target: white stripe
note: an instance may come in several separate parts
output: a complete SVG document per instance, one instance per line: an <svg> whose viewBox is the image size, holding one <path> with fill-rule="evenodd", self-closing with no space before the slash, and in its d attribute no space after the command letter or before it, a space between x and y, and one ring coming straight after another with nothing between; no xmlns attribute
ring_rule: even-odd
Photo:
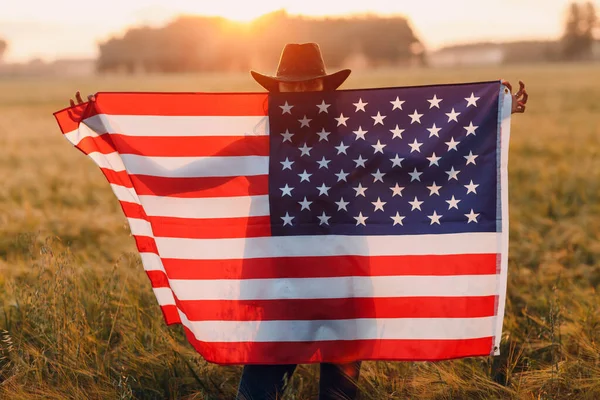
<svg viewBox="0 0 600 400"><path fill-rule="evenodd" d="M116 152L105 154L98 152L92 152L87 155L101 168L108 169L112 170L116 172L125 171L126 169L122 159L120 155Z"/></svg>
<svg viewBox="0 0 600 400"><path fill-rule="evenodd" d="M127 218L130 228L131 234L137 236L143 236L154 237L151 224L147 221L142 219L134 218Z"/></svg>
<svg viewBox="0 0 600 400"><path fill-rule="evenodd" d="M135 174L165 177L214 177L267 175L269 168L269 156L232 156L220 157L216 156L206 157L151 157L129 154L122 154L121 159L129 174Z"/></svg>
<svg viewBox="0 0 600 400"><path fill-rule="evenodd" d="M166 273L160 257L156 253L141 252L140 254L143 265L145 271L161 271Z"/></svg>
<svg viewBox="0 0 600 400"><path fill-rule="evenodd" d="M154 293L160 306L171 305L175 305L175 302L173 294L170 288L166 287L168 288L153 288Z"/></svg>
<svg viewBox="0 0 600 400"><path fill-rule="evenodd" d="M405 255L479 254L496 253L500 251L496 232L480 233L439 234L435 235L363 236L322 235L318 236L289 236L223 239L189 239L157 237L156 242L161 257L183 259L230 259L345 255L380 256L405 254Z"/></svg>
<svg viewBox="0 0 600 400"><path fill-rule="evenodd" d="M114 184L110 184L111 189L112 188L113 192L119 201L132 202L132 203L141 204L137 194L133 188L129 188L119 185Z"/></svg>
<svg viewBox="0 0 600 400"><path fill-rule="evenodd" d="M267 136L269 129L268 117L264 116L162 116L140 115L113 115L99 114L86 119L79 125L79 129L66 133L66 137L71 143L76 144L85 137L95 137L107 133L115 133L130 136L176 136L180 137L197 136Z"/></svg>
<svg viewBox="0 0 600 400"><path fill-rule="evenodd" d="M500 123L501 155L499 172L500 176L501 216L502 231L498 238L498 246L501 250L500 263L500 278L498 281L498 295L497 315L495 323L494 351L494 355L500 355L500 348L499 344L501 340L505 308L506 298L508 266L509 240L509 228L508 163L512 98L512 93L504 93L504 85L500 85L500 110L499 115Z"/></svg>
<svg viewBox="0 0 600 400"><path fill-rule="evenodd" d="M419 318L330 320L292 321L189 321L184 314L180 311L181 322L192 331L197 340L208 342L282 342L305 341L354 340L361 340L378 339L383 340L404 339L441 340L464 339L472 339L492 336L493 317L469 318Z"/></svg>
<svg viewBox="0 0 600 400"><path fill-rule="evenodd" d="M498 278L496 275L459 275L455 276L376 276L372 277L358 276L318 278L295 278L224 280L209 279L205 280L170 280L170 286L180 300L255 300L298 299L320 299L362 297L409 297L448 296L452 297L469 296L488 296L495 295Z"/></svg>
<svg viewBox="0 0 600 400"><path fill-rule="evenodd" d="M139 197L148 216L157 216L187 218L229 218L255 216L269 216L269 200L267 195L257 196L248 196L217 198L184 198L149 196L144 195Z"/></svg>

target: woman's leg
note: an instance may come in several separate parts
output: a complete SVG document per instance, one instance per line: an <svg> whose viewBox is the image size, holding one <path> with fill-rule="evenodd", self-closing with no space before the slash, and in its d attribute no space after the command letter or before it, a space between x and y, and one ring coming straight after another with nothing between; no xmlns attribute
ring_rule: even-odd
<svg viewBox="0 0 600 400"><path fill-rule="evenodd" d="M320 369L319 400L355 400L358 392L357 386L361 365L361 361L345 364L336 364L322 363Z"/></svg>
<svg viewBox="0 0 600 400"><path fill-rule="evenodd" d="M244 366L238 390L237 400L270 400L281 399L284 388L284 384L289 381L296 368L296 364L287 364L283 365L248 365Z"/></svg>

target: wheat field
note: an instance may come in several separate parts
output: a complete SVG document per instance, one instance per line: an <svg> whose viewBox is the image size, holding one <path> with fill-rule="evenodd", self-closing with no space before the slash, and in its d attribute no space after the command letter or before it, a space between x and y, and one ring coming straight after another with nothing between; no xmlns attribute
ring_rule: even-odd
<svg viewBox="0 0 600 400"><path fill-rule="evenodd" d="M242 367L209 365L187 344L180 326L167 327L138 257L126 220L106 180L94 163L63 139L51 113L68 106L68 99L79 89L85 94L102 91L261 91L248 74L207 74L195 75L108 76L91 79L0 79L0 368L0 399L233 399ZM507 299L501 355L432 363L366 362L358 382L362 399L600 399L600 139L600 65L574 65L540 65L469 69L454 71L408 69L354 72L343 88L413 85L454 82L467 82L503 78L518 86L518 79L525 81L530 97L526 114L513 116L509 163L510 251ZM285 399L317 399L318 366L305 364L294 375Z"/></svg>

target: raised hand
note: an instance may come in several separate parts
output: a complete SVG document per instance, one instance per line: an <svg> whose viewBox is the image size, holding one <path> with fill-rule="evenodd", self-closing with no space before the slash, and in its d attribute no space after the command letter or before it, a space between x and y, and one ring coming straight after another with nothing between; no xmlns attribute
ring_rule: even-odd
<svg viewBox="0 0 600 400"><path fill-rule="evenodd" d="M528 99L528 94L522 81L519 81L520 88L516 93L512 94L512 102L512 107L511 114L516 113L524 113L526 108L526 104ZM502 84L504 84L509 90L512 93L512 88L511 84L507 81L503 81Z"/></svg>
<svg viewBox="0 0 600 400"><path fill-rule="evenodd" d="M79 91L77 91L75 97L78 103L76 104L83 104L84 102ZM88 101L94 101L95 99L94 95L88 95ZM71 100L70 98L70 103L71 107L74 107L76 105L72 98Z"/></svg>

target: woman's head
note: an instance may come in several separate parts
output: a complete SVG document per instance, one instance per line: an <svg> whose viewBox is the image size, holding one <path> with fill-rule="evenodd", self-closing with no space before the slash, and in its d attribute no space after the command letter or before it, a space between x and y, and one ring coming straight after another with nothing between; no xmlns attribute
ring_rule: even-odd
<svg viewBox="0 0 600 400"><path fill-rule="evenodd" d="M318 78L309 80L296 82L278 82L278 92L299 92L324 91L324 84L322 78Z"/></svg>
<svg viewBox="0 0 600 400"><path fill-rule="evenodd" d="M351 72L348 68L329 74L327 73L318 43L303 43L301 44L287 44L282 51L275 76L264 75L255 71L251 71L253 78L262 86L271 92L294 92L317 91L328 91L335 90L347 79Z"/></svg>

